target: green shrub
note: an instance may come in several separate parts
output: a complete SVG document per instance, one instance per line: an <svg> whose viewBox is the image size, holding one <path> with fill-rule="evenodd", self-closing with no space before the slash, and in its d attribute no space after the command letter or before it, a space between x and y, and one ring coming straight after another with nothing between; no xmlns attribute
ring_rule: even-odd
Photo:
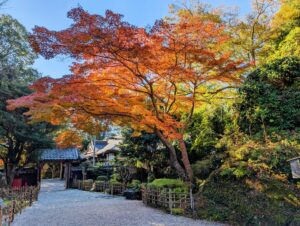
<svg viewBox="0 0 300 226"><path fill-rule="evenodd" d="M99 181L108 181L108 177L106 176L98 176L96 180Z"/></svg>
<svg viewBox="0 0 300 226"><path fill-rule="evenodd" d="M117 181L110 181L112 185L122 185L122 183Z"/></svg>
<svg viewBox="0 0 300 226"><path fill-rule="evenodd" d="M174 190L175 191L181 192L188 191L188 187L183 181L178 179L173 179L163 178L161 179L156 179L152 182L148 184L148 187L153 188L169 188Z"/></svg>
<svg viewBox="0 0 300 226"><path fill-rule="evenodd" d="M132 182L128 185L128 189L129 188L139 191L141 188L141 183L142 185L141 181L137 180L132 180Z"/></svg>
<svg viewBox="0 0 300 226"><path fill-rule="evenodd" d="M193 164L192 165L194 176L200 179L205 179L209 176L211 172L218 168L221 164L221 162L224 157L224 153L220 153L213 155L201 160L197 161Z"/></svg>
<svg viewBox="0 0 300 226"><path fill-rule="evenodd" d="M136 186L140 186L141 185L141 181L139 180L132 180L131 185Z"/></svg>
<svg viewBox="0 0 300 226"><path fill-rule="evenodd" d="M177 215L183 215L184 213L184 209L180 208L172 208L171 211L172 214Z"/></svg>
<svg viewBox="0 0 300 226"><path fill-rule="evenodd" d="M120 177L119 174L115 173L111 175L110 183L111 182L119 182L120 181Z"/></svg>
<svg viewBox="0 0 300 226"><path fill-rule="evenodd" d="M137 192L141 191L142 184L141 181L137 180L132 180L132 181L129 185L128 183L128 188L129 188Z"/></svg>

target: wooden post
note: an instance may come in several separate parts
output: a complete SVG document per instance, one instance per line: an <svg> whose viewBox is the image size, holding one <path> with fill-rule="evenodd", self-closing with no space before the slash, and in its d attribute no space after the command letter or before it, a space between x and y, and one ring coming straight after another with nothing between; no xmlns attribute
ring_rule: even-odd
<svg viewBox="0 0 300 226"><path fill-rule="evenodd" d="M41 175L42 165L43 164L39 163L37 165L37 186L39 182L40 184L41 180Z"/></svg>
<svg viewBox="0 0 300 226"><path fill-rule="evenodd" d="M113 195L113 183L111 183L111 195Z"/></svg>
<svg viewBox="0 0 300 226"><path fill-rule="evenodd" d="M0 205L0 226L2 226L2 207Z"/></svg>
<svg viewBox="0 0 300 226"><path fill-rule="evenodd" d="M172 213L172 196L171 189L169 189L169 195L168 200L169 198L168 202L169 200L169 207L171 215Z"/></svg>
<svg viewBox="0 0 300 226"><path fill-rule="evenodd" d="M31 207L33 200L33 194L32 189L30 189L29 198L29 204Z"/></svg>
<svg viewBox="0 0 300 226"><path fill-rule="evenodd" d="M60 179L63 180L63 162L61 162L60 165Z"/></svg>
<svg viewBox="0 0 300 226"><path fill-rule="evenodd" d="M9 212L8 221L8 226L10 226L12 221L11 222L12 216L12 207L10 204L9 208Z"/></svg>
<svg viewBox="0 0 300 226"><path fill-rule="evenodd" d="M11 222L15 221L14 220L15 210L16 206L16 202L17 201L13 200L12 207L12 215Z"/></svg>
<svg viewBox="0 0 300 226"><path fill-rule="evenodd" d="M192 190L192 188L190 188L190 203L192 211L194 211L194 200Z"/></svg>
<svg viewBox="0 0 300 226"><path fill-rule="evenodd" d="M24 195L24 191L22 190L21 190L19 204L20 202L20 211L19 209L21 215L22 212L23 204Z"/></svg>
<svg viewBox="0 0 300 226"><path fill-rule="evenodd" d="M70 162L66 162L65 165L65 187L67 190L70 186L70 173L71 171Z"/></svg>
<svg viewBox="0 0 300 226"><path fill-rule="evenodd" d="M64 165L64 175L65 185L65 189L69 188L68 187L67 176L68 169L68 165L67 161Z"/></svg>

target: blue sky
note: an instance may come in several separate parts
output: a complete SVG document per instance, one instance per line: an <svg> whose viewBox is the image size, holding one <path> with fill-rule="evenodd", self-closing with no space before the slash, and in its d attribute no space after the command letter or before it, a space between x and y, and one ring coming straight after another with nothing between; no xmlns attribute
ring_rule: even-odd
<svg viewBox="0 0 300 226"><path fill-rule="evenodd" d="M144 26L151 25L158 19L162 18L168 14L168 4L176 3L180 2L180 0L9 0L5 7L0 13L4 13L9 14L20 21L30 32L35 25L44 26L50 29L57 30L66 28L72 21L66 17L67 12L72 8L80 5L91 13L103 14L108 9L123 14L126 21L138 26ZM70 59L58 58L50 60L46 60L40 57L36 62L34 66L37 69L44 75L49 75L53 77L59 77L70 72L69 71ZM249 0L202 0L214 6L238 6L241 14L245 14L250 11L251 4Z"/></svg>

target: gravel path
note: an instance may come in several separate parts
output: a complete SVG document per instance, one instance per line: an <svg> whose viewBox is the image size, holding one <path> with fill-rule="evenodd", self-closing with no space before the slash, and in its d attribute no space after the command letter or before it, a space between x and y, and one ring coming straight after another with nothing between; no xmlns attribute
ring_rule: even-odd
<svg viewBox="0 0 300 226"><path fill-rule="evenodd" d="M144 206L141 201L136 201L126 200L122 197L111 196L102 193L90 192L69 189L64 191L63 182L56 180L43 180L42 185L41 192L39 196L39 200L31 207L25 209L21 215L17 215L12 226L183 226L216 225L221 225L221 224L175 216L167 214L162 211Z"/></svg>

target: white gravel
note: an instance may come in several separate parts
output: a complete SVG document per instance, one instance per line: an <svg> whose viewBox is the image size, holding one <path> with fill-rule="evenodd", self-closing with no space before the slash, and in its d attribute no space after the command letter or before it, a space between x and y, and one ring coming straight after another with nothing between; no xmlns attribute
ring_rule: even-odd
<svg viewBox="0 0 300 226"><path fill-rule="evenodd" d="M141 201L136 201L126 200L122 197L111 196L101 193L83 191L70 189L64 191L63 182L58 180L43 180L42 187L39 199L32 207L27 208L19 215L15 219L12 225L15 226L183 226L216 225L222 225L217 223L199 220L195 220L183 217L173 216L162 211L144 206Z"/></svg>

